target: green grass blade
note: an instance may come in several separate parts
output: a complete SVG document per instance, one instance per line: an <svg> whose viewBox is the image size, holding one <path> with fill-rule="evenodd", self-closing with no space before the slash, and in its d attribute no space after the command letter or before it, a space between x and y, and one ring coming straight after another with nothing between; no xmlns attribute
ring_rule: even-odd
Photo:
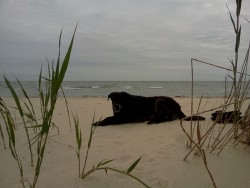
<svg viewBox="0 0 250 188"><path fill-rule="evenodd" d="M114 161L116 159L111 159L113 160L102 160L102 161L98 163L97 168L105 165L110 163Z"/></svg>
<svg viewBox="0 0 250 188"><path fill-rule="evenodd" d="M57 87L57 91L61 85L65 75L66 71L67 70L70 58L73 45L75 35L78 24L78 22L75 28L73 36L71 40L70 45L63 61L60 71L57 84L58 88Z"/></svg>
<svg viewBox="0 0 250 188"><path fill-rule="evenodd" d="M60 33L59 40L59 49L57 62L56 69L56 76L55 80L58 80L60 65L60 57L61 51L60 53L61 49L61 41L62 33L63 29L62 28Z"/></svg>
<svg viewBox="0 0 250 188"><path fill-rule="evenodd" d="M59 63L60 62L61 50L61 41L63 29L62 27L59 38L59 44L58 49L59 47L58 51L59 49L58 54L58 58L57 62ZM59 67L58 66L58 68L59 68Z"/></svg>
<svg viewBox="0 0 250 188"><path fill-rule="evenodd" d="M0 124L0 132L4 146L4 149L6 149L5 139L4 136L1 123Z"/></svg>
<svg viewBox="0 0 250 188"><path fill-rule="evenodd" d="M133 170L137 165L141 159L143 157L141 157L135 161L128 169L127 172L128 174L133 171Z"/></svg>
<svg viewBox="0 0 250 188"><path fill-rule="evenodd" d="M50 91L47 93L50 93L51 105L52 107L53 105L55 102L55 101L57 94L57 82L58 72L54 70L54 69L53 65L51 68L52 70L51 79L49 83L50 85Z"/></svg>
<svg viewBox="0 0 250 188"><path fill-rule="evenodd" d="M20 81L16 78L16 80L21 88L22 91L24 95L28 100L29 98L26 91L25 90L22 85Z"/></svg>
<svg viewBox="0 0 250 188"><path fill-rule="evenodd" d="M23 116L23 111L18 97L14 89L8 79L4 76L5 84L6 82L7 86L11 92L16 104L18 109L21 116L22 118Z"/></svg>
<svg viewBox="0 0 250 188"><path fill-rule="evenodd" d="M65 93L62 87L60 87L63 95L66 106L68 117L70 128L70 132L71 130L72 124L71 123L71 119L69 111L68 101L66 97Z"/></svg>
<svg viewBox="0 0 250 188"><path fill-rule="evenodd" d="M18 79L16 79L19 84L19 86L20 86L23 93L25 97L28 101L29 102L29 106L25 103L26 108L27 108L31 115L32 113L32 116L35 116L35 112L33 106L33 105L27 93L23 87L21 83Z"/></svg>
<svg viewBox="0 0 250 188"><path fill-rule="evenodd" d="M11 118L9 113L6 114L6 115L8 127L8 129L7 129L9 133L9 137L14 147L15 145L15 138L14 127L12 118Z"/></svg>
<svg viewBox="0 0 250 188"><path fill-rule="evenodd" d="M79 128L79 120L78 116L73 116L73 118L75 126L75 131L76 139L78 147L78 150L80 150L82 142L82 134L80 129Z"/></svg>
<svg viewBox="0 0 250 188"><path fill-rule="evenodd" d="M230 15L230 18L234 28L235 33L237 33L237 31L235 23L231 13L227 4L226 4L228 11Z"/></svg>
<svg viewBox="0 0 250 188"><path fill-rule="evenodd" d="M241 33L241 25L238 33L237 32L236 39L235 52L237 53L239 50L240 41Z"/></svg>
<svg viewBox="0 0 250 188"><path fill-rule="evenodd" d="M42 65L40 70L38 83L39 88L39 92L41 89L41 85L42 71Z"/></svg>

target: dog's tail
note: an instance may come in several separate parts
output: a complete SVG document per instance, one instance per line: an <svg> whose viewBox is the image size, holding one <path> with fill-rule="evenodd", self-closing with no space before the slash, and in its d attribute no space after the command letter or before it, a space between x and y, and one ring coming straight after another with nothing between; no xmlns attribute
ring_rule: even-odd
<svg viewBox="0 0 250 188"><path fill-rule="evenodd" d="M179 120L180 119L184 119L186 121L199 121L204 120L207 118L200 116L195 116L197 115L189 116L187 117L181 110L178 115Z"/></svg>
<svg viewBox="0 0 250 188"><path fill-rule="evenodd" d="M197 116L193 115L194 116L190 116L183 119L186 121L201 121L206 119L206 118L201 116Z"/></svg>

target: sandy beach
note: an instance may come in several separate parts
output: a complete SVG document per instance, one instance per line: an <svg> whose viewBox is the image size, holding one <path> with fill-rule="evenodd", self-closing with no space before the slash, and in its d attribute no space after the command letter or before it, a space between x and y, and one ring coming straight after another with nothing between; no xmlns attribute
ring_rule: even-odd
<svg viewBox="0 0 250 188"><path fill-rule="evenodd" d="M137 159L142 156L141 160L137 167L131 173L136 176L152 187L161 188L213 188L212 183L203 163L202 158L192 153L185 162L183 159L190 150L186 148L187 138L181 128L179 119L174 121L151 125L144 123L129 124L101 127L98 126L94 134L87 164L87 170L90 170L94 164L98 164L102 159L115 159L109 166L117 169L126 170ZM66 107L63 98L59 98L56 108L53 121L59 128L59 136L56 128L50 129L50 136L46 147L45 156L36 188L78 188L82 187L91 188L138 188L143 187L140 183L124 175L117 173L108 171L107 176L105 171L98 171L83 179L78 178L78 163L76 153L76 144L74 127L73 123L70 131ZM246 188L250 187L250 148L243 144L240 144L235 148L228 145L218 157L216 153L207 153L207 158L208 166L212 173L218 188ZM83 141L81 153L82 167L86 152L88 141L90 128L94 114L96 120L112 115L111 102L105 98L97 97L92 97L88 98L68 98L69 110L73 113L78 115L83 136ZM2 140L0 140L0 188L19 188L23 186L19 183L20 178L17 163L11 155L10 149L4 149ZM19 124L16 131L16 141L19 154L23 162L24 170L24 176L32 182L34 170L30 168L29 161L29 153L24 130ZM219 106L222 100L218 98L204 98L200 107L201 111ZM191 98L174 98L181 106L183 111L186 115L190 115L191 111ZM210 119L211 112L203 114L207 119L201 124L206 130L212 122ZM39 111L39 102L38 98L32 98L36 112ZM7 133L4 125L2 119L0 119L1 125L4 132L6 144L8 145ZM196 112L200 98L195 98L194 103L194 109ZM7 104L12 105L13 101L12 98L4 98ZM184 128L189 130L190 122L184 122ZM31 130L31 135L36 135Z"/></svg>

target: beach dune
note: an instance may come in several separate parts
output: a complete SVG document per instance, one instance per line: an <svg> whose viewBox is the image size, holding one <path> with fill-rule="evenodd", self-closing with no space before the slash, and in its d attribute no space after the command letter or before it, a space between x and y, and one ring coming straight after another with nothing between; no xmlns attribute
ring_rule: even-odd
<svg viewBox="0 0 250 188"><path fill-rule="evenodd" d="M203 163L201 157L193 153L184 162L183 159L190 150L186 146L187 138L181 128L179 119L174 121L151 125L144 123L139 123L118 125L102 127L97 127L94 134L86 170L90 170L94 164L98 164L102 159L116 159L111 163L108 166L122 170L126 170L137 158L142 157L141 161L131 173L136 176L152 187L161 188L213 188L212 183ZM78 178L78 163L76 153L76 147L74 125L70 128L65 104L63 98L59 98L56 108L55 115L53 121L60 129L55 128L51 129L39 178L37 184L37 188L78 188L82 187L93 188L136 188L143 187L140 183L124 175L114 172L96 171L85 179ZM207 153L207 158L208 166L212 173L218 188L246 188L250 187L250 148L240 144L235 148L229 146L224 149L222 153L218 156L214 153ZM82 167L83 164L88 142L90 127L95 113L95 121L112 115L111 102L105 98L97 97L91 97L87 98L68 98L68 103L70 112L78 115L83 136L83 143L81 153ZM4 149L2 139L0 142L0 187L7 188L17 188L22 187L19 181L19 173L16 161L13 158L9 149ZM29 153L24 130L19 124L16 131L16 139L19 155L23 161L24 169L24 175L28 180L32 181L34 171L29 164ZM221 103L221 99L217 98L204 98L200 107L201 110L213 108ZM183 112L187 115L191 114L190 106L191 102L191 98L174 98L181 105ZM208 119L201 123L204 129L207 129L211 123L210 116L210 112L202 115ZM39 112L39 98L32 98L36 111ZM198 108L200 98L194 98L194 110ZM0 119L1 125L5 134L5 139L7 144L7 134L2 119ZM7 104L14 105L12 98L4 98ZM190 122L183 122L185 130L189 131ZM35 135L32 130L31 134Z"/></svg>

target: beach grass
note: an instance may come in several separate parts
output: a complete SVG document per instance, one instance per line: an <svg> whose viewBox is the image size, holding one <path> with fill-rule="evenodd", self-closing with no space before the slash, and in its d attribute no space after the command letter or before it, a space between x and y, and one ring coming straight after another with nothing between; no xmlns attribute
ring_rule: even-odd
<svg viewBox="0 0 250 188"><path fill-rule="evenodd" d="M79 127L79 119L77 115L73 116L75 128L75 134L77 146L76 152L78 161L78 175L81 179L85 179L86 178L91 174L97 171L104 170L108 175L108 171L111 171L119 173L129 177L137 181L143 185L145 187L150 188L150 186L139 178L131 173L136 167L140 161L142 157L140 157L131 164L132 165L127 168L127 170L123 170L116 168L115 168L108 166L106 166L116 160L114 159L104 159L97 163L97 165L94 164L90 170L86 171L86 166L88 161L89 155L89 153L93 139L94 133L98 126L98 122L100 122L101 118L94 127L95 118L95 114L94 113L90 130L88 142L87 146L87 150L85 155L83 167L81 172L81 155L82 137L82 133L80 128Z"/></svg>
<svg viewBox="0 0 250 188"><path fill-rule="evenodd" d="M248 105L248 108L245 112L241 118L240 116L240 112L244 103L249 104L249 99L247 95L250 89L250 81L248 72L248 62L249 58L250 44L249 45L243 62L240 68L239 57L239 50L241 35L240 14L241 10L242 0L236 0L236 18L233 18L232 14L228 7L229 16L232 23L235 34L235 49L234 60L229 58L230 66L233 68L222 67L212 63L207 62L193 58L191 60L192 79L191 98L191 114L197 115L215 111L216 110L220 110L220 115L218 115L216 120L210 125L207 125L208 129L202 131L200 124L200 122L191 122L189 131L184 129L182 121L180 123L183 132L187 135L188 139L188 146L191 150L184 158L185 161L189 155L194 151L200 155L202 159L214 187L217 187L215 180L208 166L207 156L206 151L210 153L217 151L217 155L219 155L227 145L232 144L235 146L240 142L245 141L243 142L250 145L250 110L249 112L250 105ZM194 113L193 104L193 99L194 67L194 63L199 63L225 70L232 73L232 75L228 74L225 79L225 95L223 100L220 106L204 111L200 111L198 108L196 113ZM233 124L230 129L226 128L228 127L227 122L220 124L215 123L222 118L222 114L230 109L229 107L232 107L234 112L230 118L233 119ZM233 82L232 88L228 89L230 90L229 95L227 89L227 81L229 80ZM219 126L219 131L214 131L216 130Z"/></svg>
<svg viewBox="0 0 250 188"><path fill-rule="evenodd" d="M8 106L4 103L3 99L0 99L0 109L1 115L5 123L8 135L9 141L9 147L11 151L12 156L17 162L20 174L22 186L27 187L25 183L28 182L28 187L35 188L39 177L47 143L49 133L50 129L53 125L52 118L54 113L55 107L57 101L59 89L60 89L67 70L70 58L77 26L76 27L67 52L61 65L60 64L60 51L62 31L61 31L59 39L59 53L57 61L56 66L52 65L48 65L48 76L44 78L42 69L42 67L40 71L38 83L38 88L40 103L40 107L41 117L35 114L34 108L32 103L21 83L17 78L17 80L27 101L20 99L17 94L10 81L5 77L4 78L6 84L10 91L15 102L16 108L22 120L23 125L25 130L30 153L31 164L32 168L34 166L33 155L33 150L32 146L36 144L36 156L33 181L29 180L24 177L24 170L22 160L19 156L16 146L15 129L14 131L15 123L14 118L13 118ZM38 129L38 133L31 139L30 136L29 129ZM46 87L45 92L41 86L43 81L45 81Z"/></svg>
<svg viewBox="0 0 250 188"><path fill-rule="evenodd" d="M25 173L22 159L19 155L16 145L17 139L16 141L15 131L16 123L12 114L9 108L13 108L7 106L2 98L0 98L0 113L6 127L10 150L13 157L17 162L20 175L20 181L23 188L29 187L34 188L36 187L40 173L42 164L45 154L46 146L48 142L48 138L51 127L55 126L58 130L59 135L59 129L52 121L58 97L59 90L62 89L63 95L67 109L67 111L71 132L71 124L67 99L61 86L68 67L72 49L77 26L76 27L67 52L61 65L60 64L60 53L62 30L59 37L59 51L56 66L52 63L52 65L48 63L47 72L48 76L43 76L43 70L41 66L38 82L38 89L40 104L40 114L35 113L34 107L26 91L19 80L17 78L17 81L25 98L19 98L14 88L9 80L5 76L4 79L6 84L11 93L15 103L14 109L17 110L22 120L22 124L25 130L30 153L31 166L34 170L33 181L31 177L25 177ZM109 171L113 171L128 176L133 179L137 180L141 184L146 187L150 187L139 178L131 174L141 160L141 157L133 162L126 171L107 166L115 159L103 160L94 165L92 169L86 172L86 167L89 157L89 153L93 139L94 132L98 126L93 126L95 115L93 116L93 120L90 131L87 147L87 149L84 160L83 168L81 170L81 159L82 133L79 125L80 125L78 116L72 114L75 130L75 135L77 146L76 152L78 163L78 174L79 178L84 179L88 176L96 171L103 170L107 173ZM4 147L6 148L5 143L5 138L0 124L1 137L4 143ZM35 134L31 139L30 129L33 129ZM45 89L41 86L45 83Z"/></svg>

